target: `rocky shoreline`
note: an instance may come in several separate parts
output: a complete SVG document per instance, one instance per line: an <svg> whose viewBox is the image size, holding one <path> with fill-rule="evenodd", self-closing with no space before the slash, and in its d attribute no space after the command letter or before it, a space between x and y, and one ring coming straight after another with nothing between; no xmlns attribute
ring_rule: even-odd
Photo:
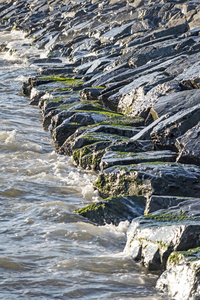
<svg viewBox="0 0 200 300"><path fill-rule="evenodd" d="M130 224L125 252L130 253L134 260L141 262L148 270L162 273L157 283L157 288L166 293L173 299L200 299L200 91L200 5L198 0L194 1L173 0L165 1L159 0L95 1L76 0L68 1L55 0L15 1L0 1L0 10L1 30L23 30L34 46L48 53L46 58L35 57L30 63L38 66L38 74L23 84L23 94L30 97L30 104L41 108L44 130L50 130L58 153L73 157L74 164L78 167L97 172L98 178L93 184L102 197L102 201L77 210L76 212L100 225L107 223L119 224L120 221L129 220ZM11 54L18 50L9 47L9 43L0 45L1 51L7 51Z"/></svg>

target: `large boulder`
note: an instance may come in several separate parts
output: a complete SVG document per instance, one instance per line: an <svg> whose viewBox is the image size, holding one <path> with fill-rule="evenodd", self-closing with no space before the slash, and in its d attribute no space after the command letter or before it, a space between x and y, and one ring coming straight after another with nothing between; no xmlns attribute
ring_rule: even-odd
<svg viewBox="0 0 200 300"><path fill-rule="evenodd" d="M140 152L136 153L128 152L110 151L106 151L101 160L100 166L102 170L111 167L115 165L123 165L136 164L146 162L158 162L156 161L165 162L174 162L176 159L176 153L173 152L169 150L165 150L163 151L158 151Z"/></svg>
<svg viewBox="0 0 200 300"><path fill-rule="evenodd" d="M200 199L195 201L188 201L182 202L179 206L164 210L160 210L154 213L134 219L127 233L127 241L125 249L125 252L132 256L132 258L143 263L144 266L150 270L160 270L165 269L167 260L170 254L174 251L186 251L192 248L200 247Z"/></svg>
<svg viewBox="0 0 200 300"><path fill-rule="evenodd" d="M152 196L147 198L146 205L145 209L144 214L149 214L158 210L163 209L167 209L174 206L177 206L178 204L187 200L188 202L189 200L192 201L197 200L197 198L176 196L156 195L152 195ZM198 196L199 198L199 195Z"/></svg>
<svg viewBox="0 0 200 300"><path fill-rule="evenodd" d="M199 247L184 251L176 251L172 253L169 257L167 261L166 271L161 275L157 282L156 286L159 291L163 293L164 292L168 294L170 298L177 300L196 300L200 299L200 248Z"/></svg>
<svg viewBox="0 0 200 300"><path fill-rule="evenodd" d="M142 195L146 196L157 195L183 196L194 197L200 197L200 168L192 165L184 165L177 163L168 163L157 162L153 163L144 163L132 165L128 165L121 166L117 165L106 169L99 174L98 179L94 182L94 186L98 189L100 193L103 197L125 195Z"/></svg>
<svg viewBox="0 0 200 300"><path fill-rule="evenodd" d="M126 196L122 197L113 197L102 200L101 202L93 203L75 212L87 218L91 221L99 225L111 224L118 225L119 222L128 220L129 222L133 219L143 214L146 200L144 197L130 196Z"/></svg>
<svg viewBox="0 0 200 300"><path fill-rule="evenodd" d="M189 129L196 125L200 120L200 104L199 104L189 108L181 111L161 122L156 126L154 128L152 132L151 133L151 137L156 147L161 148L174 150L175 148L174 143L175 145L176 138L180 137L181 136Z"/></svg>
<svg viewBox="0 0 200 300"><path fill-rule="evenodd" d="M200 92L197 88L192 90L188 90L172 93L168 95L165 95L159 98L157 102L152 106L151 111L154 121L163 115L171 113L174 114L184 109L187 109L199 104Z"/></svg>

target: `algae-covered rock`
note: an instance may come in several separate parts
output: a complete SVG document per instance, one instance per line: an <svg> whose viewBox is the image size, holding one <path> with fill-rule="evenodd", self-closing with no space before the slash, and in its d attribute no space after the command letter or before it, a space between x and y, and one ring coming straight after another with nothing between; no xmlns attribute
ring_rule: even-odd
<svg viewBox="0 0 200 300"><path fill-rule="evenodd" d="M65 113L62 112L58 115L52 118L52 122L53 131L52 135L57 149L59 149L67 139L70 136L79 128L85 126L85 130L89 134L91 133L97 136L87 138L85 135L81 141L79 136L79 148L88 144L94 143L100 140L109 140L124 139L123 136L130 136L139 131L131 127L127 127L123 125L124 119L120 114L113 113L112 111L108 110L103 107L98 103L94 103L86 102L75 105L67 105ZM91 124L106 124L104 125L94 126L94 128L89 129ZM113 133L113 138L106 137L109 133L111 134ZM115 125L115 121L118 124L118 126ZM110 123L114 125L113 126L109 126ZM117 135L122 135L122 138L121 138ZM105 131L105 139L103 134ZM120 122L122 124L120 127ZM116 134L116 139L114 136ZM129 123L129 119L127 122ZM88 125L88 129L86 128Z"/></svg>
<svg viewBox="0 0 200 300"><path fill-rule="evenodd" d="M146 162L158 162L156 161L165 162L175 162L176 158L176 153L175 153L171 151L167 150L165 151L150 151L133 153L129 152L110 151L106 151L101 160L101 165L100 163L101 170L111 167L115 165L123 165L136 164Z"/></svg>
<svg viewBox="0 0 200 300"><path fill-rule="evenodd" d="M102 131L98 131L99 127L98 125L97 127L96 127L89 129L85 129L85 133L84 131L81 135L76 136L74 140L71 140L69 141L73 143L73 145L72 149L78 149L83 147L87 145L93 144L101 141L102 142L114 142L118 140L122 140L127 141L128 139L129 138L125 137L115 134L112 134L106 133ZM63 147L64 148L68 142L68 139Z"/></svg>
<svg viewBox="0 0 200 300"><path fill-rule="evenodd" d="M161 275L157 282L156 287L160 292L164 292L168 294L172 299L179 300L196 300L200 299L200 247L193 248L186 251L176 251L172 253L169 257L167 261L166 271Z"/></svg>
<svg viewBox="0 0 200 300"><path fill-rule="evenodd" d="M111 224L111 223L118 226L119 222L128 220L129 221L143 214L146 200L144 197L132 196L126 196L122 197L113 197L105 199L100 202L91 204L75 212L87 218L91 221L99 225Z"/></svg>
<svg viewBox="0 0 200 300"><path fill-rule="evenodd" d="M154 163L144 163L125 166L114 166L106 169L99 174L98 179L94 182L94 186L99 190L100 194L104 197L122 195L142 195L149 196L153 194L156 195L184 196L193 197L200 197L200 168L192 165L184 165L177 163L168 163L156 162Z"/></svg>
<svg viewBox="0 0 200 300"><path fill-rule="evenodd" d="M186 251L191 248L200 247L200 201L199 199L195 201L188 201L182 202L179 206L164 210L160 210L154 213L133 220L131 225L128 230L125 251L129 253L134 259L142 262L147 269L152 270L160 270L165 268L168 257L174 251Z"/></svg>
<svg viewBox="0 0 200 300"><path fill-rule="evenodd" d="M114 144L120 142L125 143L129 141L129 137L141 129L133 127L129 124L137 124L144 121L140 118L130 118L124 117L118 114L113 113L109 111L91 112L87 111L95 121L95 124L98 119L100 123L90 127L88 126L79 131L76 131L71 137L66 139L62 146L59 150L60 153L68 155L71 155L73 150L92 144L102 141L109 141Z"/></svg>
<svg viewBox="0 0 200 300"><path fill-rule="evenodd" d="M73 153L73 161L75 165L88 170L98 170L100 169L100 165L101 159L103 155L105 152L105 148L111 144L113 142L109 141L100 141L95 143L87 145L72 151Z"/></svg>

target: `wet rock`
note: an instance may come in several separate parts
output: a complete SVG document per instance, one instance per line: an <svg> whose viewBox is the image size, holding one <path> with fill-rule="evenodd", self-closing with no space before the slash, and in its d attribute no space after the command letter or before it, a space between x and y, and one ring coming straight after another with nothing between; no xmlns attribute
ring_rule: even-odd
<svg viewBox="0 0 200 300"><path fill-rule="evenodd" d="M134 141L130 140L127 142L118 142L114 143L110 146L108 147L108 151L112 151L127 152L132 152L136 153L141 152L150 151L154 150L154 148L151 140L138 140Z"/></svg>
<svg viewBox="0 0 200 300"><path fill-rule="evenodd" d="M122 221L126 221L126 220L130 221L136 217L142 215L144 210L145 200L147 200L143 197L132 196L126 196L122 197L113 197L105 199L101 202L93 203L75 212L95 223L99 225L111 224L118 225Z"/></svg>
<svg viewBox="0 0 200 300"><path fill-rule="evenodd" d="M176 206L180 203L186 201L192 201L196 200L198 199L189 197L167 196L162 196L152 195L152 196L148 198L146 203L145 212L143 213L148 214L154 212L161 209L167 209L171 207Z"/></svg>
<svg viewBox="0 0 200 300"><path fill-rule="evenodd" d="M102 131L99 131L99 125L98 127L87 130L86 133L84 133L77 137L75 141L74 142L73 149L77 149L87 145L102 141L109 141L113 142L117 140L128 140L128 138L127 137L123 137L119 135L115 134L106 133Z"/></svg>
<svg viewBox="0 0 200 300"><path fill-rule="evenodd" d="M30 96L32 87L30 87L32 86L24 82L22 86L22 91L23 95L28 96Z"/></svg>
<svg viewBox="0 0 200 300"><path fill-rule="evenodd" d="M128 230L127 235L127 241L125 249L135 260L140 261L144 264L144 266L150 270L161 270L165 268L168 257L174 251L186 251L192 248L200 247L200 219L199 200L194 201L187 201L183 202L178 206L165 210L160 210L156 212L133 220L131 225Z"/></svg>
<svg viewBox="0 0 200 300"><path fill-rule="evenodd" d="M176 138L177 138L181 136L188 130L194 126L199 122L200 118L200 104L199 104L189 108L181 111L170 117L165 120L161 121L158 125L154 127L153 131L151 133L151 137L153 142L158 148L171 149L171 150L175 149L174 142L175 144Z"/></svg>
<svg viewBox="0 0 200 300"><path fill-rule="evenodd" d="M30 105L38 105L41 97L46 93L41 91L40 91L35 88L33 88L31 89L30 98Z"/></svg>
<svg viewBox="0 0 200 300"><path fill-rule="evenodd" d="M62 145L68 137L72 135L79 127L91 125L96 123L94 119L90 113L86 113L82 112L84 113L75 113L70 117L64 121L58 126L53 130L52 135L53 138L57 149L62 146Z"/></svg>
<svg viewBox="0 0 200 300"><path fill-rule="evenodd" d="M161 122L166 119L168 118L168 114L164 115L163 115L157 119L149 125L143 129L138 133L131 138L132 141L143 140L149 140L150 138L150 134L154 128L155 127Z"/></svg>
<svg viewBox="0 0 200 300"><path fill-rule="evenodd" d="M151 113L154 119L155 120L165 114L170 113L175 114L181 110L190 108L198 104L199 104L200 91L196 89L192 89L194 90L190 90L182 91L174 93L160 97L156 103L155 103L151 109Z"/></svg>
<svg viewBox="0 0 200 300"><path fill-rule="evenodd" d="M80 96L82 101L89 100L97 100L102 90L102 88L86 88L80 91Z"/></svg>
<svg viewBox="0 0 200 300"><path fill-rule="evenodd" d="M132 78L131 82L123 87L115 94L109 97L109 101L113 102L113 101L117 103L117 111L129 115L147 117L149 110L156 100L157 100L158 96L164 95L166 92L171 90L171 92L180 89L180 87L177 87L173 82L172 85L169 81L173 79L162 72L155 72L154 73L152 69L152 73L143 75L136 78Z"/></svg>
<svg viewBox="0 0 200 300"><path fill-rule="evenodd" d="M130 34L131 32L131 28L134 23L134 21L132 22L121 26L117 26L112 29L109 31L100 36L100 39L101 43L111 43L115 41L119 38L121 38Z"/></svg>
<svg viewBox="0 0 200 300"><path fill-rule="evenodd" d="M178 251L172 252L167 261L166 271L161 275L157 282L156 287L159 291L167 293L171 298L178 300L199 299L200 285L200 273L199 275L200 267L200 249L199 247L193 248L186 251Z"/></svg>
<svg viewBox="0 0 200 300"><path fill-rule="evenodd" d="M100 169L100 165L101 159L103 155L105 152L106 147L107 147L113 142L109 140L107 141L100 141L87 145L84 146L75 150L72 150L73 160L73 162L75 165L84 169L96 171ZM74 149L75 147L75 142L74 144Z"/></svg>
<svg viewBox="0 0 200 300"><path fill-rule="evenodd" d="M179 151L179 155L177 161L185 163L200 165L200 122L195 126L193 127L189 130L182 136L177 139L175 143L175 145L178 149Z"/></svg>
<svg viewBox="0 0 200 300"><path fill-rule="evenodd" d="M142 195L146 196L157 195L162 195L196 197L200 197L200 168L192 165L183 165L176 163L162 163L157 162L155 163L146 163L124 166L114 166L106 169L99 174L98 179L94 183L94 185L98 190L102 197L125 195Z"/></svg>
<svg viewBox="0 0 200 300"><path fill-rule="evenodd" d="M120 152L106 151L101 160L101 162L100 166L101 170L111 167L115 165L123 165L136 164L146 162L158 162L156 161L165 162L174 162L176 159L176 153L174 153L170 151L156 151L137 153L124 152Z"/></svg>
<svg viewBox="0 0 200 300"><path fill-rule="evenodd" d="M176 80L178 80L180 85L181 85L182 89L199 89L200 87L200 62L198 61L195 63L185 71L178 76L177 75Z"/></svg>

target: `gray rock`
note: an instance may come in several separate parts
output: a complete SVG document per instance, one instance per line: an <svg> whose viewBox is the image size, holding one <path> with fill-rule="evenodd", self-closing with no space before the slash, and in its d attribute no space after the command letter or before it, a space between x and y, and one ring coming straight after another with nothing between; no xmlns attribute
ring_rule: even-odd
<svg viewBox="0 0 200 300"><path fill-rule="evenodd" d="M133 219L143 214L146 199L144 197L130 196L126 196L122 197L113 197L105 199L101 202L93 203L75 212L99 225L111 224L118 225L122 221L128 220L129 222Z"/></svg>
<svg viewBox="0 0 200 300"><path fill-rule="evenodd" d="M148 198L146 203L145 212L143 213L148 214L154 212L161 209L167 209L171 207L176 206L180 203L184 201L189 201L198 200L195 198L188 197L166 196L162 196L152 195L152 196Z"/></svg>
<svg viewBox="0 0 200 300"><path fill-rule="evenodd" d="M164 162L174 162L176 159L176 153L174 153L170 151L158 151L144 152L140 153L120 152L106 151L101 160L100 166L101 170L111 167L115 165L123 165L136 164L146 162L159 162L157 161Z"/></svg>
<svg viewBox="0 0 200 300"><path fill-rule="evenodd" d="M200 104L199 104L184 110L182 110L174 115L165 120L161 121L158 125L154 127L153 131L151 133L151 137L153 142L157 147L161 148L174 150L175 148L174 144L177 138L181 136L188 130L197 124L200 120Z"/></svg>
<svg viewBox="0 0 200 300"><path fill-rule="evenodd" d="M178 300L200 300L200 278L199 274L200 266L200 251L199 247L185 251L178 251L172 252L167 261L166 271L161 275L157 282L156 287L159 291L163 293L163 292L167 293L170 298Z"/></svg>
<svg viewBox="0 0 200 300"><path fill-rule="evenodd" d="M100 36L100 39L101 43L110 43L114 42L116 39L129 35L131 32L131 28L134 23L134 21L132 22L121 26L117 26L112 29L109 31Z"/></svg>
<svg viewBox="0 0 200 300"><path fill-rule="evenodd" d="M125 253L129 253L134 259L142 262L147 269L152 270L161 270L165 268L168 257L174 251L186 251L192 248L200 247L200 200L195 201L187 201L183 202L176 207L171 208L167 210L160 210L154 213L133 220L131 225L128 230L127 235L127 241L125 249Z"/></svg>
<svg viewBox="0 0 200 300"><path fill-rule="evenodd" d="M94 182L94 186L98 189L100 193L103 197L125 195L142 195L146 196L157 195L182 196L187 197L200 197L200 168L192 165L182 165L178 163L162 163L157 162L155 163L143 163L134 165L122 166L114 166L106 169L99 174L98 179Z"/></svg>
<svg viewBox="0 0 200 300"><path fill-rule="evenodd" d="M159 98L157 102L155 103L151 109L151 113L154 119L155 120L165 114L170 113L175 114L181 110L190 108L198 104L199 104L200 91L197 89L193 89L195 90L188 90L174 93L160 97Z"/></svg>
<svg viewBox="0 0 200 300"><path fill-rule="evenodd" d="M113 151L128 152L132 152L136 153L139 152L152 151L154 148L151 140L145 140L147 141L140 140L134 141L130 140L127 142L120 142L114 143L110 146L108 147L108 151Z"/></svg>
<svg viewBox="0 0 200 300"><path fill-rule="evenodd" d="M155 127L161 122L166 119L167 119L168 115L168 114L164 115L163 115L157 119L149 125L143 129L138 133L131 138L132 141L143 140L149 140L150 138L150 134L154 128Z"/></svg>
<svg viewBox="0 0 200 300"><path fill-rule="evenodd" d="M200 165L200 121L198 124L189 130L182 136L177 139L175 143L175 145L178 149L179 151L179 155L177 161L185 163Z"/></svg>
<svg viewBox="0 0 200 300"><path fill-rule="evenodd" d="M89 100L97 100L99 96L102 91L102 88L86 88L80 91L80 96L82 101Z"/></svg>
<svg viewBox="0 0 200 300"><path fill-rule="evenodd" d="M76 149L75 150L76 144L74 141L71 151L72 151L73 159L73 163L78 167L80 167L87 170L91 170L96 171L100 169L100 165L101 159L103 155L105 152L105 148L109 146L112 142L111 140L106 140L108 141L100 140L102 141L98 141L91 144L89 140L88 142L88 146L85 142L86 145L80 148ZM70 143L68 141L68 150L69 148ZM66 140L65 147L67 143L67 141Z"/></svg>
<svg viewBox="0 0 200 300"><path fill-rule="evenodd" d="M200 62L198 61L195 63L185 71L176 77L176 80L178 80L183 89L199 89L200 87Z"/></svg>
<svg viewBox="0 0 200 300"><path fill-rule="evenodd" d="M39 89L33 88L31 89L30 98L30 103L28 104L32 105L36 105L36 107L39 103L40 99L45 93L45 92L37 90Z"/></svg>

